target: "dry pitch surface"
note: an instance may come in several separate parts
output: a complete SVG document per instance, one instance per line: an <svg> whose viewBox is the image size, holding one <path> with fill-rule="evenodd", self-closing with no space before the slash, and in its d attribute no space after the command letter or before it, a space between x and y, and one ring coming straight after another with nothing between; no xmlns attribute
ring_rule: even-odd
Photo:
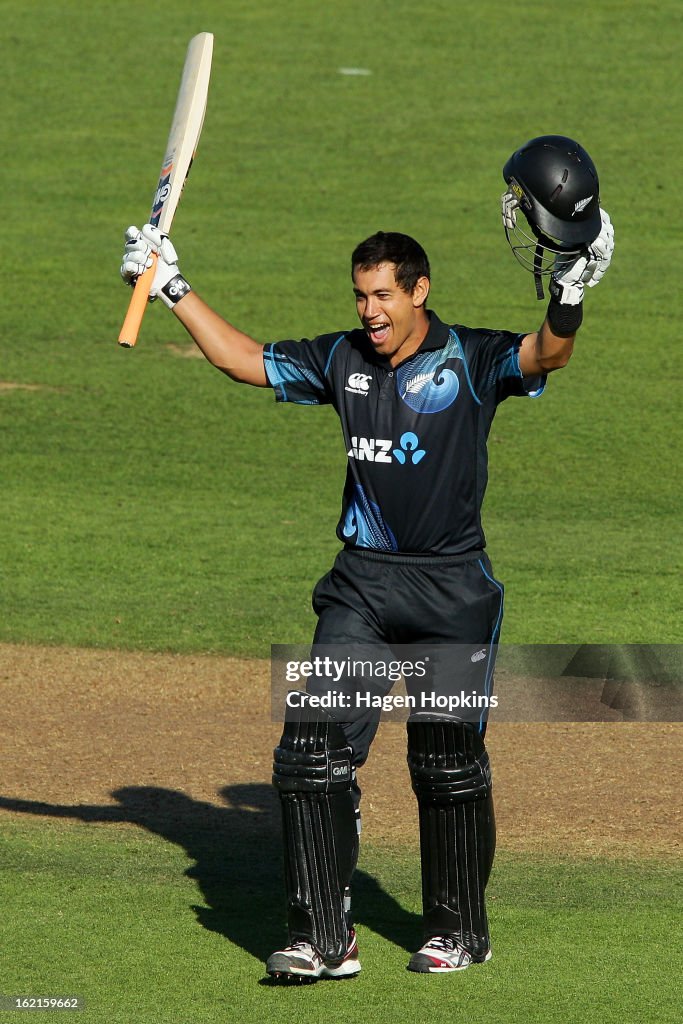
<svg viewBox="0 0 683 1024"><path fill-rule="evenodd" d="M253 809L262 829L265 815L277 818L276 801L262 797L270 780L272 748L279 737L279 726L270 721L269 665L265 662L206 656L182 656L0 645L4 727L0 757L2 798L48 804L44 812L64 819L109 820L109 827L132 828L113 793L132 786L179 792L206 809L207 826L219 811L239 804L243 826L249 828L248 793L260 793L260 806ZM492 757L500 849L517 852L534 852L581 857L675 857L680 853L681 829L676 781L683 766L681 727L677 723L601 723L501 724L490 728L487 742ZM359 775L364 794L364 839L414 845L417 840L416 810L405 762L405 730L401 724L382 724L369 760ZM82 815L82 806L110 809L111 813ZM0 821L10 816L27 817L18 811L2 809Z"/></svg>

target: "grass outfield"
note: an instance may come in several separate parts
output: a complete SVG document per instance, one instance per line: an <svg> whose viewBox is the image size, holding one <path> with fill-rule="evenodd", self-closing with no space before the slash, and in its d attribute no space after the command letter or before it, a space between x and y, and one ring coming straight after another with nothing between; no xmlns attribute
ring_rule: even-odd
<svg viewBox="0 0 683 1024"><path fill-rule="evenodd" d="M346 261L354 243L382 225L414 233L423 242L434 266L433 305L445 319L524 330L535 328L544 310L504 242L498 210L502 163L518 144L537 133L557 130L578 136L595 157L618 240L614 265L602 286L586 298L587 315L574 358L539 402L508 401L494 424L485 524L496 572L508 584L505 638L511 642L674 642L679 639L680 547L673 544L681 498L668 441L676 452L675 364L667 337L679 263L670 187L680 165L678 37L683 11L673 0L628 12L615 0L574 11L492 1L470 5L349 0L324 11L314 2L176 5L63 1L1 4L6 93L3 107L11 148L4 156L2 371L0 422L3 435L0 640L267 656L270 642L305 642L311 633L310 588L333 556L345 454L330 410L277 409L271 395L234 386L190 353L183 331L164 308L149 310L137 351L123 352L114 342L128 297L118 278L122 230L145 217L166 135L187 39L201 29L216 33L214 68L204 137L173 232L185 274L206 298L263 341L354 325L355 317ZM366 67L371 75L343 76L342 67Z"/></svg>
<svg viewBox="0 0 683 1024"><path fill-rule="evenodd" d="M85 1000L88 1022L261 1022L279 1019L306 1022L326 1019L332 1006L337 1019L395 1022L417 1019L443 1024L461 1015L489 1021L562 1022L678 1021L680 1008L671 965L680 953L675 928L681 881L673 866L659 863L575 862L500 856L490 886L490 911L494 942L493 962L453 978L411 976L404 967L419 931L418 853L384 846L364 849L355 891L363 969L358 979L285 990L262 984L262 960L283 938L272 909L281 903L277 836L240 836L239 848L217 845L210 834L183 834L181 821L169 830L175 845L142 833L21 822L5 828L0 879L4 896L0 940L10 955L3 966L2 993L81 995Z"/></svg>

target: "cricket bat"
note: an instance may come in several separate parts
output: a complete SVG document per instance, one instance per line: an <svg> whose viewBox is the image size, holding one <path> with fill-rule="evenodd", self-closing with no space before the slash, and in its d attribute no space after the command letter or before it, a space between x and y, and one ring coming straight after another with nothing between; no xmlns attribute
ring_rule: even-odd
<svg viewBox="0 0 683 1024"><path fill-rule="evenodd" d="M149 223L157 227L165 234L169 233L185 182L195 155L203 124L206 109L214 38L212 33L204 32L193 37L189 43L175 109L157 186L153 199ZM153 264L138 277L118 341L121 346L129 348L135 345L156 269L157 255L152 255Z"/></svg>

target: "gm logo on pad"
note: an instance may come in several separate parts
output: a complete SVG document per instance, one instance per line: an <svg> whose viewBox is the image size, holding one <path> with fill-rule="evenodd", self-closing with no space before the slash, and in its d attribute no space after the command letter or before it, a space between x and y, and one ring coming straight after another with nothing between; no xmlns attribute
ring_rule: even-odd
<svg viewBox="0 0 683 1024"><path fill-rule="evenodd" d="M336 782L348 780L351 778L351 766L349 760L339 761L330 761L330 782Z"/></svg>

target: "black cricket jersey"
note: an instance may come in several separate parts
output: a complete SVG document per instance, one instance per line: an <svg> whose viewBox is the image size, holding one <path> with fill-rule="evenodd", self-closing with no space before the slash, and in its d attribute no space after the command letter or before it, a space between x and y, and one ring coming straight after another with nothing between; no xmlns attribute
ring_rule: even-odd
<svg viewBox="0 0 683 1024"><path fill-rule="evenodd" d="M282 341L264 346L264 367L278 401L313 405L332 404L340 418L349 462L337 535L346 546L407 554L455 555L485 547L480 514L487 481L487 437L498 404L510 395L540 395L545 384L545 377L523 378L518 362L522 334L446 325L431 311L429 331L417 351L394 368L375 352L363 329L325 334L312 340Z"/></svg>

